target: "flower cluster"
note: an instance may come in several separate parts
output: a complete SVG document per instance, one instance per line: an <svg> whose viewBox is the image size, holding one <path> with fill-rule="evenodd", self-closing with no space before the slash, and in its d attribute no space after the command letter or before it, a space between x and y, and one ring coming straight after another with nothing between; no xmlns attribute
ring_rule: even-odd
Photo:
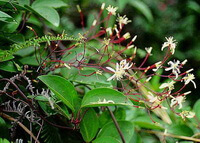
<svg viewBox="0 0 200 143"><path fill-rule="evenodd" d="M139 102L146 104L149 110L155 110L159 108L163 110L170 109L175 112L175 107L181 110L186 99L186 96L191 92L184 91L186 86L190 83L193 83L195 89L196 85L194 81L195 77L192 73L190 73L193 69L188 70L184 72L184 65L186 64L187 60L182 61L178 60L170 60L172 55L174 54L177 46L176 40L171 36L166 38L166 40L161 47L161 51L166 51L163 59L151 65L147 66L147 62L150 56L152 56L153 49L152 47L144 48L146 54L144 58L140 64L136 63L137 50L138 48L133 44L138 36L134 36L130 41L131 35L129 32L123 33L123 27L131 22L126 16L127 15L121 16L116 12L118 8L110 5L105 10L109 13L102 20L101 16L103 11L106 5L103 3L100 11L97 17L95 18L91 27L85 34L79 34L80 39L83 39L84 42L72 45L69 49L73 49L81 44L85 44L84 48L83 53L77 53L76 58L72 59L69 61L60 61L61 64L65 63L64 65L70 70L73 68L77 68L79 70L79 74L83 76L90 76L94 74L101 76L107 76L107 82L113 81L111 82L114 83L113 88L121 91L126 96L131 100ZM148 86L154 76L158 76L162 79L163 83L156 88L151 88L156 85ZM116 23L112 26L108 27L104 27L98 28L99 25L109 25L107 24L102 24L108 22L112 16L116 16ZM176 114L182 117L193 117L193 113L188 111L184 111ZM81 72L86 67L92 68L96 71L86 75L82 75ZM86 44L92 40L95 41L100 42L100 44L96 44L94 48L90 48ZM179 82L183 86L178 89L176 88L176 84ZM65 55L71 55L70 51L66 51ZM82 18L83 16L81 10L78 8ZM163 105L167 103L163 101L168 101L169 105ZM82 19L82 25L84 25L84 19ZM91 54L87 54L87 50L89 50ZM165 117L159 116L163 119ZM98 101L101 102L107 102L105 101Z"/></svg>
<svg viewBox="0 0 200 143"><path fill-rule="evenodd" d="M126 62L126 58L125 60L123 60L119 63L121 64L116 63L116 67L115 71L114 69L110 67L106 67L107 69L115 73L114 74L114 75L109 78L108 77L108 81L112 80L113 79L121 80L126 73L126 70L130 69L132 67L133 63L132 62L129 66L129 63Z"/></svg>

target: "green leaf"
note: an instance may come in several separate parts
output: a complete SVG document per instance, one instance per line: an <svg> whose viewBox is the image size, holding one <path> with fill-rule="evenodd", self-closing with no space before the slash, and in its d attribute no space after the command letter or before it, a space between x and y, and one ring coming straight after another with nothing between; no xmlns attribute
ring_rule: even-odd
<svg viewBox="0 0 200 143"><path fill-rule="evenodd" d="M44 101L48 102L48 101L47 97L41 95L37 96L36 97L34 96L27 96L30 98L34 98L36 100L40 101Z"/></svg>
<svg viewBox="0 0 200 143"><path fill-rule="evenodd" d="M20 43L25 41L24 36L22 34L18 33L14 34L16 33L9 34L8 32L8 34L4 34L3 38L1 34L0 37L1 38L4 40L7 40L9 42Z"/></svg>
<svg viewBox="0 0 200 143"><path fill-rule="evenodd" d="M168 132L176 135L188 136L192 136L193 134L193 130L189 127L185 125L176 124L178 125L174 124L172 124L168 130Z"/></svg>
<svg viewBox="0 0 200 143"><path fill-rule="evenodd" d="M79 74L77 71L77 73L73 75L75 76L70 79L71 80L78 83L87 84L92 85L96 87L112 87L111 82L108 82L106 77L103 75L99 75L95 73L97 71L93 70L82 70L82 72L81 70Z"/></svg>
<svg viewBox="0 0 200 143"><path fill-rule="evenodd" d="M115 138L108 136L104 136L106 137L101 137L94 140L92 143L122 143L120 141Z"/></svg>
<svg viewBox="0 0 200 143"><path fill-rule="evenodd" d="M11 16L6 13L2 11L0 11L0 21L7 22L7 23L14 22L16 21L11 17Z"/></svg>
<svg viewBox="0 0 200 143"><path fill-rule="evenodd" d="M129 1L131 5L137 9L139 11L146 17L149 22L153 22L153 17L151 11L147 5L143 2L138 0L132 0L130 1Z"/></svg>
<svg viewBox="0 0 200 143"><path fill-rule="evenodd" d="M102 129L98 135L98 137L103 137L105 138L107 136L113 137L114 138L120 141L121 141L120 135L119 134L114 123L113 122L109 122L111 123L106 124ZM121 130L126 142L128 143L131 139L134 133L134 127L132 123L128 121L118 121L118 122L120 129Z"/></svg>
<svg viewBox="0 0 200 143"><path fill-rule="evenodd" d="M66 3L61 0L37 0L33 2L32 6L33 8L37 7L46 6L50 7L55 8L65 7L68 6Z"/></svg>
<svg viewBox="0 0 200 143"><path fill-rule="evenodd" d="M100 127L103 127L106 123L111 122L112 122L112 119L108 110L104 111L100 116L99 119ZM119 107L121 108L118 108L113 112L115 117L117 121L120 120L118 121L122 120L125 120L126 115L125 110L126 109Z"/></svg>
<svg viewBox="0 0 200 143"><path fill-rule="evenodd" d="M0 138L0 143L11 143L6 139L4 139Z"/></svg>
<svg viewBox="0 0 200 143"><path fill-rule="evenodd" d="M4 120L4 119L0 117L0 138L6 138L7 136L8 138L9 133L8 126ZM5 142L1 142L1 139L0 139L0 143L3 143Z"/></svg>
<svg viewBox="0 0 200 143"><path fill-rule="evenodd" d="M70 82L63 78L59 76L53 75L45 75L37 77L44 83L45 83L52 92L65 104L73 111L75 111L74 104L73 105L74 101L73 101L77 96L77 95L76 91L74 87Z"/></svg>
<svg viewBox="0 0 200 143"><path fill-rule="evenodd" d="M9 23L7 23L1 27L1 30L7 32L8 33L12 33L16 31L16 30L19 26L22 19L22 11L21 13L15 14L12 15L15 20L15 22ZM19 36L21 34L14 34ZM17 36L15 37L18 39L19 39Z"/></svg>
<svg viewBox="0 0 200 143"><path fill-rule="evenodd" d="M131 101L125 96L122 93L112 89L108 88L97 88L87 92L82 101L81 107L90 107L107 106L124 105L133 105Z"/></svg>
<svg viewBox="0 0 200 143"><path fill-rule="evenodd" d="M62 61L69 61L75 63L73 64L78 64L77 59L78 61L81 60L83 57L84 59L84 53L83 55L84 51L84 47L80 45L79 45L75 47L70 50L66 50L68 51L63 55ZM87 48L85 52L86 54L87 52ZM77 58L74 58L75 57Z"/></svg>
<svg viewBox="0 0 200 143"><path fill-rule="evenodd" d="M38 66L39 64L35 56L35 55L31 56L25 57L19 59L19 60L23 65L27 64L26 65Z"/></svg>
<svg viewBox="0 0 200 143"><path fill-rule="evenodd" d="M54 9L50 7L45 6L37 7L32 8L32 7L25 5L25 7L34 13L42 17L49 22L55 26L58 27L60 22L60 18L58 12Z"/></svg>
<svg viewBox="0 0 200 143"><path fill-rule="evenodd" d="M29 46L31 47L24 48L16 52L14 55L19 55L17 56L23 57L27 56L33 53L34 53L35 49L33 46Z"/></svg>
<svg viewBox="0 0 200 143"><path fill-rule="evenodd" d="M66 106L66 104L65 106L62 102L60 103L55 103L54 106L60 111L62 115L66 117L68 119L70 119L70 115Z"/></svg>
<svg viewBox="0 0 200 143"><path fill-rule="evenodd" d="M38 101L39 104L42 110L49 116L56 114L56 112L50 107L49 102Z"/></svg>
<svg viewBox="0 0 200 143"><path fill-rule="evenodd" d="M17 0L19 4L20 5L24 6L25 5L30 5L30 0Z"/></svg>
<svg viewBox="0 0 200 143"><path fill-rule="evenodd" d="M44 7L35 7L34 10L38 12L41 16L55 26L58 27L60 23L60 18L58 12L54 9L50 7L42 6Z"/></svg>
<svg viewBox="0 0 200 143"><path fill-rule="evenodd" d="M10 60L14 58L14 57L15 56L11 55L5 57L3 56L7 54L6 51L2 50L0 50L0 62L2 62ZM3 57L3 58L2 59L2 57Z"/></svg>
<svg viewBox="0 0 200 143"><path fill-rule="evenodd" d="M194 111L196 116L200 121L200 109L199 111L200 107L200 99L198 100L197 100L193 108L194 108Z"/></svg>
<svg viewBox="0 0 200 143"><path fill-rule="evenodd" d="M18 71L15 65L12 61L7 61L0 64L0 70L11 72L17 72Z"/></svg>
<svg viewBox="0 0 200 143"><path fill-rule="evenodd" d="M200 13L200 6L197 2L193 1L188 1L188 5L187 3L188 8L189 8L199 13Z"/></svg>
<svg viewBox="0 0 200 143"><path fill-rule="evenodd" d="M133 121L134 124L139 126L143 128L152 129L165 129L160 125L152 122L148 116L141 116L139 117L138 117L135 119Z"/></svg>
<svg viewBox="0 0 200 143"><path fill-rule="evenodd" d="M84 140L84 141L89 142L96 136L98 130L99 124L99 122L95 111L93 110L95 109L90 108L86 113L80 124L80 131Z"/></svg>

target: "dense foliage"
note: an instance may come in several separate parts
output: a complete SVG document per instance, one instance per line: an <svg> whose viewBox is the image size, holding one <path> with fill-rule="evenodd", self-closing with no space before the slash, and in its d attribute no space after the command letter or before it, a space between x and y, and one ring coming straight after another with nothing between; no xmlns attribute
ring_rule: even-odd
<svg viewBox="0 0 200 143"><path fill-rule="evenodd" d="M199 142L200 100L195 102L198 98L198 82L195 78L199 79L199 38L198 19L200 11L200 6L197 1L160 0L99 0L95 1L89 0L76 1L60 0L0 0L0 74L0 142L15 142L19 143L26 142L32 142L63 143L67 142L120 143L161 142L165 143L184 142Z"/></svg>

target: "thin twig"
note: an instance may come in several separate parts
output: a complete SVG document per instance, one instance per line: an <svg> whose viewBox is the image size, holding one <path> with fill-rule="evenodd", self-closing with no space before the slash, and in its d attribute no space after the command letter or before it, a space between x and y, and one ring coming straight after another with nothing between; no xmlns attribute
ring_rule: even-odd
<svg viewBox="0 0 200 143"><path fill-rule="evenodd" d="M120 136L123 143L127 143L125 141L125 139L121 130L120 129L119 125L113 113L110 109L110 108L106 106L106 107L108 110L115 125Z"/></svg>
<svg viewBox="0 0 200 143"><path fill-rule="evenodd" d="M37 138L38 139L42 130L43 126L44 120L42 120L42 123L38 133ZM37 143L36 140L35 143Z"/></svg>
<svg viewBox="0 0 200 143"><path fill-rule="evenodd" d="M68 129L72 129L73 131L73 128L69 127L67 127L55 124L49 121L44 117L42 116L40 112L36 109L35 108L32 104L28 99L26 96L20 89L16 84L9 79L5 78L1 78L3 79L0 79L0 81L7 81L13 85L18 91L21 96L26 100L28 105L29 105L32 110L36 111L41 118L42 119L51 125L52 125L59 128Z"/></svg>
<svg viewBox="0 0 200 143"><path fill-rule="evenodd" d="M176 138L187 140L198 142L200 142L200 139L192 138L194 137L181 136L168 133L165 133L157 131L146 130L142 130L140 131L152 134L159 134L165 136Z"/></svg>
<svg viewBox="0 0 200 143"><path fill-rule="evenodd" d="M8 119L8 120L16 122L20 127L24 129L24 131L28 133L37 143L40 143L30 130L20 122L12 117L4 113L0 112L0 116L2 116L4 118Z"/></svg>

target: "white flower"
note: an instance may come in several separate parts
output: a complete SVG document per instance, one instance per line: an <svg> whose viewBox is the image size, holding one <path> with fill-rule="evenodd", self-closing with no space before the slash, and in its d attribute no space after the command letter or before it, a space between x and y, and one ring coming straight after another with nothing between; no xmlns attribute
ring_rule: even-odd
<svg viewBox="0 0 200 143"><path fill-rule="evenodd" d="M183 78L183 79L185 83L186 84L187 84L191 82L193 83L195 89L196 87L196 85L194 81L193 80L195 79L194 74L188 74L184 77Z"/></svg>
<svg viewBox="0 0 200 143"><path fill-rule="evenodd" d="M116 21L119 22L120 29L122 29L122 25L125 25L131 22L131 20L128 20L128 19L125 14L123 17L118 14L118 17Z"/></svg>
<svg viewBox="0 0 200 143"><path fill-rule="evenodd" d="M98 70L97 69L96 74L101 75L102 75L103 72L101 70Z"/></svg>
<svg viewBox="0 0 200 143"><path fill-rule="evenodd" d="M151 69L155 72L161 67L162 63L160 60L159 62L155 63L155 67L157 68Z"/></svg>
<svg viewBox="0 0 200 143"><path fill-rule="evenodd" d="M102 3L101 8L102 11L105 7L105 3Z"/></svg>
<svg viewBox="0 0 200 143"><path fill-rule="evenodd" d="M137 36L136 34L131 41L134 42L136 40Z"/></svg>
<svg viewBox="0 0 200 143"><path fill-rule="evenodd" d="M180 115L184 120L185 117L189 118L193 118L195 115L195 113L190 111L182 111L180 114Z"/></svg>
<svg viewBox="0 0 200 143"><path fill-rule="evenodd" d="M97 24L97 20L95 19L92 24L92 26L95 26Z"/></svg>
<svg viewBox="0 0 200 143"><path fill-rule="evenodd" d="M180 64L185 65L187 63L187 59L185 60Z"/></svg>
<svg viewBox="0 0 200 143"><path fill-rule="evenodd" d="M173 37L169 37L169 38L166 37L167 42L163 42L165 43L162 45L161 51L162 49L162 52L165 47L169 47L172 55L173 54L174 54L176 46L176 40L173 40Z"/></svg>
<svg viewBox="0 0 200 143"><path fill-rule="evenodd" d="M106 27L106 32L110 35L114 34L112 33L112 29L113 28L109 27L107 29Z"/></svg>
<svg viewBox="0 0 200 143"><path fill-rule="evenodd" d="M161 89L166 88L170 89L168 90L170 91L174 89L174 83L176 82L172 81L171 82L165 83L163 83L159 88Z"/></svg>
<svg viewBox="0 0 200 143"><path fill-rule="evenodd" d="M114 75L107 79L107 81L109 81L113 79L121 80L125 74L126 73L125 70L127 70L131 68L133 64L132 62L129 66L129 63L126 62L126 58L125 60L123 60L119 63L121 64L116 63L116 70L114 70L114 69L110 67L106 67L107 69L115 73L114 74Z"/></svg>
<svg viewBox="0 0 200 143"><path fill-rule="evenodd" d="M146 96L149 98L149 102L154 103L152 102L158 101L158 100L157 96L154 96L151 92L147 92L150 93Z"/></svg>
<svg viewBox="0 0 200 143"><path fill-rule="evenodd" d="M190 111L187 113L188 114L184 116L188 118L193 118L195 115L195 113Z"/></svg>
<svg viewBox="0 0 200 143"><path fill-rule="evenodd" d="M154 105L154 107L158 106L163 109L167 109L167 108L161 105L162 101L160 101L158 97L153 95L151 92L147 92L149 93L147 96L149 100L150 103L151 101L153 107Z"/></svg>
<svg viewBox="0 0 200 143"><path fill-rule="evenodd" d="M104 38L103 44L107 45L108 46L110 42L111 39L108 39Z"/></svg>
<svg viewBox="0 0 200 143"><path fill-rule="evenodd" d="M182 107L182 102L186 101L185 100L185 96L177 96L176 98L172 97L173 99L171 101L170 107L172 107L177 104L179 105L179 109L183 108Z"/></svg>
<svg viewBox="0 0 200 143"><path fill-rule="evenodd" d="M151 55L152 47L148 47L150 48L145 48L145 49L149 55Z"/></svg>
<svg viewBox="0 0 200 143"><path fill-rule="evenodd" d="M179 78L178 77L179 72L180 74L180 68L179 70L180 64L179 66L180 62L178 59L175 63L175 59L174 62L170 61L169 60L168 65L170 65L170 67L166 68L165 71L173 70L172 71L172 73L177 77L175 79Z"/></svg>
<svg viewBox="0 0 200 143"><path fill-rule="evenodd" d="M129 32L126 33L122 36L126 39L129 39L131 37Z"/></svg>
<svg viewBox="0 0 200 143"><path fill-rule="evenodd" d="M112 15L116 15L116 10L117 12L118 7L114 7L110 5L105 9L108 11L108 15L110 12Z"/></svg>

